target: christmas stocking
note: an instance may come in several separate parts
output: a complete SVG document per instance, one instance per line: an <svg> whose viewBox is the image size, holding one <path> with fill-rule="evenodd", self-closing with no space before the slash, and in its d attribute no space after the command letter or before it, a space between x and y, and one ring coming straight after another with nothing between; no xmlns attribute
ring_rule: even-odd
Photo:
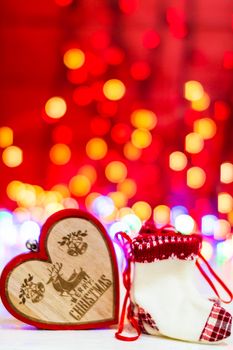
<svg viewBox="0 0 233 350"><path fill-rule="evenodd" d="M136 340L141 332L153 335L163 335L167 337L194 342L203 342L216 343L230 336L232 317L220 304L219 300L209 300L202 297L196 288L194 278L194 270L196 265L219 297L217 290L207 274L202 269L198 259L202 258L207 264L209 270L229 295L232 301L232 294L201 255L200 251L202 238L199 234L183 235L170 228L157 230L154 226L148 224L141 229L138 236L132 240L125 233L117 234L123 241L128 263L123 276L123 281L127 291L125 299L119 329L115 336L122 340ZM134 337L127 337L122 335L127 299L131 299L128 308L128 319L137 331L138 335Z"/></svg>

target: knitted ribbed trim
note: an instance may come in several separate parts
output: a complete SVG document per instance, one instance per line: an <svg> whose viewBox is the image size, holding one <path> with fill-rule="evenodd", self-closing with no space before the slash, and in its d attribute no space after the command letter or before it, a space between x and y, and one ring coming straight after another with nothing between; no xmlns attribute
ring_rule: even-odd
<svg viewBox="0 0 233 350"><path fill-rule="evenodd" d="M153 262L159 260L169 259L169 258L185 260L194 260L199 251L201 247L202 238L199 234L183 235L179 233L169 232L160 234L142 234L133 239L131 244L132 252L132 259L137 262Z"/></svg>

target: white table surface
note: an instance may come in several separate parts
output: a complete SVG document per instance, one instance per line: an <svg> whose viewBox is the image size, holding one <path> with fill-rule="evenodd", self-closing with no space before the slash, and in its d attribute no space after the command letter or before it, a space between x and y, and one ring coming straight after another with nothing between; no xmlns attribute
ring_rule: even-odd
<svg viewBox="0 0 233 350"><path fill-rule="evenodd" d="M0 320L0 350L76 350L80 349L87 350L93 349L98 350L137 350L141 349L152 350L206 350L210 349L215 350L233 350L233 335L221 343L219 344L208 345L204 344L196 344L159 337L146 335L142 334L138 340L131 342L118 341L114 336L116 329L115 327L108 329L77 331L55 331L39 330L15 320L14 318L4 311L5 317ZM233 310L233 307L226 307L229 311Z"/></svg>
<svg viewBox="0 0 233 350"><path fill-rule="evenodd" d="M189 350L193 349L198 350L205 350L209 349L216 350L233 350L233 341L232 337L228 338L226 341L216 345L195 344L163 338L146 335L142 335L137 341L131 342L126 342L120 341L114 338L115 329L101 330L75 331L46 331L31 329L28 327L24 327L20 324L14 321L10 322L4 323L4 327L0 331L0 350L64 350L83 349L87 350L91 349L112 350L136 349L157 350Z"/></svg>

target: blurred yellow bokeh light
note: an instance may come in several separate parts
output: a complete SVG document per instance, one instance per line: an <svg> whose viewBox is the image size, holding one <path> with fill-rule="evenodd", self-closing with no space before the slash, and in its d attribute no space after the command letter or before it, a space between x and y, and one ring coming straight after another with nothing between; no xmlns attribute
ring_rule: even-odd
<svg viewBox="0 0 233 350"><path fill-rule="evenodd" d="M164 205L159 205L154 209L153 214L153 218L156 223L156 224L163 225L168 224L170 221L170 208L168 206Z"/></svg>
<svg viewBox="0 0 233 350"><path fill-rule="evenodd" d="M191 167L187 172L187 185L191 188L196 189L201 188L204 184L206 180L206 176L205 172L202 168L198 167Z"/></svg>
<svg viewBox="0 0 233 350"><path fill-rule="evenodd" d="M230 213L233 209L233 200L232 196L228 193L224 192L218 194L218 211L221 213Z"/></svg>
<svg viewBox="0 0 233 350"><path fill-rule="evenodd" d="M204 90L200 82L192 80L191 81L187 81L184 86L184 96L187 100L192 101L196 101L200 100L203 96L204 94Z"/></svg>
<svg viewBox="0 0 233 350"><path fill-rule="evenodd" d="M0 147L3 148L7 147L11 145L12 145L13 141L13 130L11 128L7 127L0 127Z"/></svg>
<svg viewBox="0 0 233 350"><path fill-rule="evenodd" d="M91 138L86 145L86 152L89 158L94 160L98 160L104 158L106 154L108 149L107 144L102 138Z"/></svg>
<svg viewBox="0 0 233 350"><path fill-rule="evenodd" d="M208 94L206 93L204 93L202 97L199 99L191 102L191 105L192 109L196 110L197 111L203 111L207 109L209 107L210 103L210 99Z"/></svg>
<svg viewBox="0 0 233 350"><path fill-rule="evenodd" d="M16 167L20 165L23 161L23 152L19 147L15 146L10 146L6 148L5 148L2 154L2 159L4 164L9 167Z"/></svg>
<svg viewBox="0 0 233 350"><path fill-rule="evenodd" d="M54 185L51 189L52 191L59 192L62 196L63 198L71 196L70 195L70 193L68 188L67 185L63 184L56 184L58 185Z"/></svg>
<svg viewBox="0 0 233 350"><path fill-rule="evenodd" d="M228 184L232 182L233 182L233 164L229 162L226 162L221 164L220 173L220 179L222 183L224 183Z"/></svg>
<svg viewBox="0 0 233 350"><path fill-rule="evenodd" d="M204 141L201 135L197 133L193 132L186 135L185 140L185 147L186 151L192 154L194 154L198 153L203 149L204 145Z"/></svg>
<svg viewBox="0 0 233 350"><path fill-rule="evenodd" d="M79 174L85 175L90 181L92 185L93 184L94 184L97 178L97 173L95 168L91 165L86 165L82 166L79 170Z"/></svg>
<svg viewBox="0 0 233 350"><path fill-rule="evenodd" d="M231 226L229 222L227 220L223 219L218 219L220 220L217 220L214 226L214 238L217 240L221 240L226 238L229 233L230 235L231 230Z"/></svg>
<svg viewBox="0 0 233 350"><path fill-rule="evenodd" d="M116 208L120 208L125 207L127 203L127 199L126 195L122 192L118 191L114 192L110 192L108 195L112 200Z"/></svg>
<svg viewBox="0 0 233 350"><path fill-rule="evenodd" d="M127 142L124 146L123 151L126 158L133 161L136 160L138 160L140 158L142 151L131 143L132 142Z"/></svg>
<svg viewBox="0 0 233 350"><path fill-rule="evenodd" d="M117 183L121 182L126 178L127 174L127 169L124 163L123 163L119 161L112 161L106 166L105 170L105 174L107 178L110 182Z"/></svg>
<svg viewBox="0 0 233 350"><path fill-rule="evenodd" d="M143 201L139 201L133 204L132 208L134 212L142 221L147 220L150 218L152 211L151 207L147 202Z"/></svg>
<svg viewBox="0 0 233 350"><path fill-rule="evenodd" d="M82 175L77 175L73 177L72 177L69 183L69 189L72 194L79 197L80 196L84 196L88 194L91 188L91 184L89 179L86 176Z"/></svg>
<svg viewBox="0 0 233 350"><path fill-rule="evenodd" d="M150 110L146 109L137 109L139 110L135 110L131 115L131 121L132 125L136 128L141 128L150 130L154 128L156 126L157 122L157 118L155 114L155 113Z"/></svg>
<svg viewBox="0 0 233 350"><path fill-rule="evenodd" d="M15 180L11 181L7 186L6 192L7 192L8 197L12 200L16 201L17 199L17 197L22 188L24 188L24 184L22 182Z"/></svg>
<svg viewBox="0 0 233 350"><path fill-rule="evenodd" d="M77 69L83 66L83 65L85 61L85 55L83 51L77 48L71 48L65 52L63 59L65 66L70 69Z"/></svg>
<svg viewBox="0 0 233 350"><path fill-rule="evenodd" d="M216 134L217 128L216 124L213 119L207 118L201 118L203 119L199 119L194 122L194 132L198 133L199 134L204 138L202 139L211 139Z"/></svg>
<svg viewBox="0 0 233 350"><path fill-rule="evenodd" d="M63 98L55 96L55 97L50 98L46 103L45 106L45 111L48 116L53 119L58 119L62 117L63 117L67 110L67 108L65 100Z"/></svg>
<svg viewBox="0 0 233 350"><path fill-rule="evenodd" d="M172 152L169 157L169 165L172 170L176 171L180 171L184 169L186 167L187 163L187 159L186 155L182 152L178 151L174 151L176 152Z"/></svg>
<svg viewBox="0 0 233 350"><path fill-rule="evenodd" d="M142 149L147 147L151 144L152 140L152 136L150 132L146 129L135 129L132 133L131 137L131 141L134 146L140 149Z"/></svg>
<svg viewBox="0 0 233 350"><path fill-rule="evenodd" d="M69 162L69 161L71 157L71 152L69 147L65 144L56 144L50 149L50 153L49 153L51 161L55 164L58 165L63 165Z"/></svg>
<svg viewBox="0 0 233 350"><path fill-rule="evenodd" d="M113 101L120 100L125 94L126 90L125 86L121 80L117 79L111 79L107 81L106 81L103 87L103 92L106 98Z"/></svg>
<svg viewBox="0 0 233 350"><path fill-rule="evenodd" d="M136 182L132 179L127 178L122 182L117 185L117 190L122 192L129 198L131 198L136 194L137 188Z"/></svg>

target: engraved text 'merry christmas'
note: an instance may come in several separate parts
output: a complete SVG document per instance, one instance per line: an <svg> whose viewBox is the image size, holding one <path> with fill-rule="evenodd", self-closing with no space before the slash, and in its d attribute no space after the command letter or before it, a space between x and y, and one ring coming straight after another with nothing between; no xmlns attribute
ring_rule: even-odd
<svg viewBox="0 0 233 350"><path fill-rule="evenodd" d="M69 313L74 319L79 320L86 314L89 310L99 299L107 290L112 284L112 282L103 274L98 280L98 282L94 282L88 290L81 298L76 301L75 306L71 309Z"/></svg>

